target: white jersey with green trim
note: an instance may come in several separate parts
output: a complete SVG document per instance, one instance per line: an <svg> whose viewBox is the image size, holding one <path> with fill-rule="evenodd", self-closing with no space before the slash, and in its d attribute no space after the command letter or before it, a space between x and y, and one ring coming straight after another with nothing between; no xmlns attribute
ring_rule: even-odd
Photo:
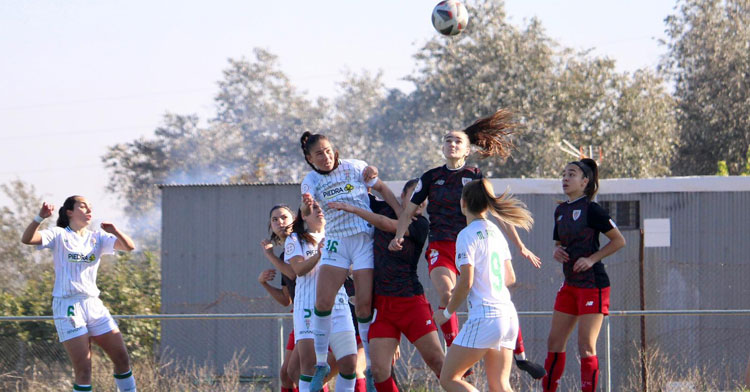
<svg viewBox="0 0 750 392"><path fill-rule="evenodd" d="M36 249L52 249L55 272L55 281L52 296L62 298L80 296L86 296L97 297L100 292L96 285L96 279L101 255L114 253L114 246L117 239L114 235L101 231L84 230L83 235L77 234L69 228L55 227L39 231L42 241Z"/></svg>
<svg viewBox="0 0 750 392"><path fill-rule="evenodd" d="M459 232L456 243L456 267L460 270L461 266L468 264L473 265L474 269L473 284L467 299L469 318L492 318L515 314L515 308L511 300L510 293L505 284L505 263L512 259L507 241L496 225L485 219L476 219L465 228Z"/></svg>
<svg viewBox="0 0 750 392"><path fill-rule="evenodd" d="M309 172L304 179L301 185L301 194L310 193L320 205L325 215L326 221L325 231L328 237L335 238L341 238L362 233L373 234L374 230L373 226L356 214L328 208L328 203L333 201L345 203L370 211L367 187L364 182L363 172L368 163L360 160L350 159L342 159L336 169L327 174L321 174L315 171Z"/></svg>
<svg viewBox="0 0 750 392"><path fill-rule="evenodd" d="M296 278L294 305L295 312L314 308L316 295L318 273L320 268L320 262L307 273ZM286 238L284 249L285 249L284 258L285 263L290 264L291 257L302 256L305 260L316 255L318 252L317 246L306 241L298 237L297 233L293 233ZM343 284L338 290L334 304L334 309L344 309L349 310L348 305L348 297ZM323 239L323 234L314 233L310 233L317 242Z"/></svg>

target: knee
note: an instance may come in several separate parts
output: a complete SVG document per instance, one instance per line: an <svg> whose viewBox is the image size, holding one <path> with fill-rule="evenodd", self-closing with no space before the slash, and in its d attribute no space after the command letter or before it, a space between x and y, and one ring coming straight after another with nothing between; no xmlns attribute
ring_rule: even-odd
<svg viewBox="0 0 750 392"><path fill-rule="evenodd" d="M560 337L552 334L548 338L547 345L548 351L553 352L561 352L565 351L566 341L565 339Z"/></svg>
<svg viewBox="0 0 750 392"><path fill-rule="evenodd" d="M437 374L439 375L443 365L444 357L441 353L433 353L427 356L428 357L423 358L426 364L432 369L436 369Z"/></svg>
<svg viewBox="0 0 750 392"><path fill-rule="evenodd" d="M335 297L330 298L326 298L328 297L323 295L318 295L316 298L315 305L315 309L323 311L329 311L333 308L333 304L335 300Z"/></svg>
<svg viewBox="0 0 750 392"><path fill-rule="evenodd" d="M371 368L372 374L375 382L381 382L385 380L390 377L391 371L391 367L389 363L378 363L372 362Z"/></svg>
<svg viewBox="0 0 750 392"><path fill-rule="evenodd" d="M361 303L358 301L356 306L355 307L355 313L357 318L364 319L369 318L372 314L371 300L369 300Z"/></svg>
<svg viewBox="0 0 750 392"><path fill-rule="evenodd" d="M339 374L356 374L356 366L357 362L356 355L349 355L340 359L338 362Z"/></svg>
<svg viewBox="0 0 750 392"><path fill-rule="evenodd" d="M590 344L583 343L579 343L578 350L579 350L579 354L581 358L584 358L597 355L596 354L596 350L595 346L591 346Z"/></svg>

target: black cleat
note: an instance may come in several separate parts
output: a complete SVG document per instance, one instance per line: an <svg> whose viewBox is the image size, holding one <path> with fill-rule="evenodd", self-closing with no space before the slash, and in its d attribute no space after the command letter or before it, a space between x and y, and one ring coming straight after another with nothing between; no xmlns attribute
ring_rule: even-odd
<svg viewBox="0 0 750 392"><path fill-rule="evenodd" d="M518 368L528 373L532 378L537 379L541 379L546 375L546 371L543 366L533 362L526 360L520 360L516 359L515 361Z"/></svg>

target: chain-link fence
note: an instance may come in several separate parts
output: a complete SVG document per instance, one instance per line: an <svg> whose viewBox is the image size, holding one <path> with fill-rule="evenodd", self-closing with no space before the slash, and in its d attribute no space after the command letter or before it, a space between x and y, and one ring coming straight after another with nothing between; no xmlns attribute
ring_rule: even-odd
<svg viewBox="0 0 750 392"><path fill-rule="evenodd" d="M748 362L750 310L725 310L677 311L613 311L602 327L597 349L601 367L600 390L621 391L643 390L644 384L652 391L735 390L739 388ZM167 315L115 316L124 331L130 323L159 323L162 332L171 338L171 344L163 340L150 351L140 347L128 347L133 352L152 352L153 356L138 355L132 362L139 385L162 389L169 385L189 386L189 390L279 390L278 375L291 323L291 315L283 313L264 314ZM16 329L19 335L0 337L0 390L54 390L63 384L72 382L72 369L62 345L58 342L49 317L1 317L0 326L3 330ZM438 390L437 382L414 348L403 338L401 347L402 355L395 368L396 377L403 390ZM549 329L550 312L519 312L529 358L541 362L546 352L546 334L528 333L539 328ZM574 335L568 345L569 355L560 391L580 389L576 342ZM95 352L94 378L104 386L99 390L115 390L111 377L111 366L101 351ZM541 385L520 372L514 371L512 381L517 390L530 391L541 390ZM484 375L479 367L473 381L479 385L484 384ZM645 352L641 340L641 316L646 326ZM225 332L205 334L206 329Z"/></svg>

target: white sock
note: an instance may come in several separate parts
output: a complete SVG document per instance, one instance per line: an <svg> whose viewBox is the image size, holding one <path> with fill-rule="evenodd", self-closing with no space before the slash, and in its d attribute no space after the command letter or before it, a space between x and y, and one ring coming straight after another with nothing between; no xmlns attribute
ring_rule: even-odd
<svg viewBox="0 0 750 392"><path fill-rule="evenodd" d="M350 379L342 376L340 372L336 379L335 388L335 392L353 392L355 387L356 381L356 374L352 374Z"/></svg>
<svg viewBox="0 0 750 392"><path fill-rule="evenodd" d="M518 360L526 360L526 358L525 351L518 354L514 354L515 359Z"/></svg>
<svg viewBox="0 0 750 392"><path fill-rule="evenodd" d="M366 358L366 367L369 368L371 367L371 362L369 352L369 341L367 337L369 332L369 329L373 319L371 314L369 321L365 322L359 321L362 319L357 318L358 322L358 328L360 339L361 339Z"/></svg>
<svg viewBox="0 0 750 392"><path fill-rule="evenodd" d="M117 387L120 392L137 392L135 379L132 374L132 370L130 370L120 375L116 374L114 376Z"/></svg>
<svg viewBox="0 0 750 392"><path fill-rule="evenodd" d="M314 345L316 353L316 360L318 365L323 365L327 363L328 350L329 344L329 337L331 329L331 316L332 310L327 312L327 315L319 316L319 311L315 308L312 318L312 327L314 334Z"/></svg>
<svg viewBox="0 0 750 392"><path fill-rule="evenodd" d="M74 384L73 386L73 390L74 392L85 391L91 391L92 389L91 384L83 385Z"/></svg>
<svg viewBox="0 0 750 392"><path fill-rule="evenodd" d="M313 376L301 375L300 374L300 379L298 383L298 388L299 392L309 392L310 390L310 381L312 377Z"/></svg>

